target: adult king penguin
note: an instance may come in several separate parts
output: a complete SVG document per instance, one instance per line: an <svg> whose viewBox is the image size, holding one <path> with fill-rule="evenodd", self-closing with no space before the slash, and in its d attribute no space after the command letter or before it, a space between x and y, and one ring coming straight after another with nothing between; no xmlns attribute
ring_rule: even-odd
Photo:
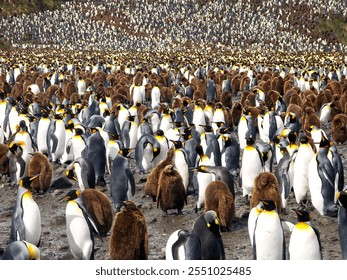
<svg viewBox="0 0 347 280"><path fill-rule="evenodd" d="M347 260L347 191L346 189L337 193L337 198L339 206L338 211L338 226L340 242L342 257L343 260Z"/></svg>
<svg viewBox="0 0 347 280"><path fill-rule="evenodd" d="M31 186L32 181L40 175L40 174L33 176L29 176L22 178L19 182L16 202L13 211L11 229L10 238L10 242L12 242L20 240L24 240L36 246L38 246L40 242L41 232L41 215L40 210L37 204L32 197Z"/></svg>
<svg viewBox="0 0 347 280"><path fill-rule="evenodd" d="M19 241L12 242L6 249L2 257L2 260L40 260L40 252L39 248L32 244L26 241L21 240L17 240Z"/></svg>

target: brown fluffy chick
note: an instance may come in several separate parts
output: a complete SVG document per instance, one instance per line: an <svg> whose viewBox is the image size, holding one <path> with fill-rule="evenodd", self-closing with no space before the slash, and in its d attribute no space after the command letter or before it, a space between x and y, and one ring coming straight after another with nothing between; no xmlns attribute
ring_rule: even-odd
<svg viewBox="0 0 347 280"><path fill-rule="evenodd" d="M48 159L43 153L39 152L34 152L32 156L29 161L28 168L28 176L33 176L39 174L41 175L39 176L32 181L31 185L32 189L36 190L38 192L42 193L47 191L50 186L53 174L52 167Z"/></svg>

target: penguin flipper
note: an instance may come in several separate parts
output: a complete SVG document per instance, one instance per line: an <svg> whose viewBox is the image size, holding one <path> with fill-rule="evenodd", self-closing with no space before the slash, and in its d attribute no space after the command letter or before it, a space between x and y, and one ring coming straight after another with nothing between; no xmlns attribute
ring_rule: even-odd
<svg viewBox="0 0 347 280"><path fill-rule="evenodd" d="M224 246L222 240L222 238L220 238L216 241L218 242L218 246L220 251L220 258L221 260L225 260L225 251Z"/></svg>
<svg viewBox="0 0 347 280"><path fill-rule="evenodd" d="M286 174L282 173L281 177L282 177L281 179L282 183L282 187L284 191L284 197L287 199L289 197L290 187L290 179L288 174Z"/></svg>
<svg viewBox="0 0 347 280"><path fill-rule="evenodd" d="M58 139L56 135L55 134L51 134L50 136L50 140L47 140L52 143L51 149L51 153L54 153L56 151L58 144Z"/></svg>
<svg viewBox="0 0 347 280"><path fill-rule="evenodd" d="M25 228L23 220L23 213L22 204L17 202L19 204L17 204L13 213L11 228L10 237L10 241L11 243L18 240L24 240L26 239Z"/></svg>
<svg viewBox="0 0 347 280"><path fill-rule="evenodd" d="M20 156L21 157L17 157L17 161L20 166L20 176L21 178L24 174L26 167L26 163L22 157Z"/></svg>
<svg viewBox="0 0 347 280"><path fill-rule="evenodd" d="M135 194L135 182L134 177L130 169L128 169L130 168L126 169L125 174L126 172L126 176L127 176L130 183L132 196L136 195Z"/></svg>
<svg viewBox="0 0 347 280"><path fill-rule="evenodd" d="M173 260L180 260L178 251L180 246L184 244L186 241L186 236L179 236L178 240L175 242L173 244L171 248L171 249Z"/></svg>
<svg viewBox="0 0 347 280"><path fill-rule="evenodd" d="M86 221L91 232L95 232L99 237L101 241L102 240L101 235L98 230L93 220L89 214L88 213L86 209L83 204L78 203L79 208L81 209L84 217Z"/></svg>
<svg viewBox="0 0 347 280"><path fill-rule="evenodd" d="M314 231L317 237L318 242L319 246L319 248L321 260L323 260L322 251L320 236L320 234L317 228L311 225L311 227Z"/></svg>

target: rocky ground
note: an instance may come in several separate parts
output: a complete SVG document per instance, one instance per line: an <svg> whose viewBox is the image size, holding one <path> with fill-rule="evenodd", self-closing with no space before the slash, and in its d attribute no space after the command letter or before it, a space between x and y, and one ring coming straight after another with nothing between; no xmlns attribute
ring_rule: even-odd
<svg viewBox="0 0 347 280"><path fill-rule="evenodd" d="M144 196L144 187L146 175L135 175L136 183L136 194L132 199L137 205L141 205L141 209L146 219L149 238L149 259L165 259L165 245L171 233L178 229L184 229L191 230L193 223L200 213L194 211L196 198L191 194L188 198L188 203L183 210L183 215L177 215L173 214L164 216L161 210L157 209L151 198ZM66 202L60 200L68 190L49 191L42 195L34 194L33 196L41 211L42 219L42 234L40 247L42 259L51 260L60 260L73 259L68 243L65 225L65 212ZM243 260L252 259L252 249L248 235L247 224L249 205L242 196L241 190L237 184L236 189L236 214L229 232L221 232L226 252L226 259L235 260ZM341 259L341 252L337 224L337 218L321 216L316 210L312 208L313 223L320 232L324 260L336 260ZM17 190L9 185L3 177L0 186L0 250L4 250L8 244L13 206L15 202ZM109 259L108 246L109 236L95 239L95 258L99 260ZM287 205L288 215L281 215L281 219L296 223L296 214L291 210L297 206L292 192ZM343 161L345 173L347 164L347 144L336 144ZM53 165L54 174L53 180L64 175L65 166ZM102 191L109 195L109 189L107 184L105 187L96 186ZM288 246L290 233L286 232L286 241ZM134 159L131 159L131 167L135 170Z"/></svg>

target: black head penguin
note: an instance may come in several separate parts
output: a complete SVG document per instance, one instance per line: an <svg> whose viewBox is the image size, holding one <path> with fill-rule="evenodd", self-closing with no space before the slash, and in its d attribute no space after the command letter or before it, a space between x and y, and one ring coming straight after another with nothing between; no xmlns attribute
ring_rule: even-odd
<svg viewBox="0 0 347 280"><path fill-rule="evenodd" d="M66 138L65 130L64 115L62 114L54 114L52 117L47 133L47 140L48 152L52 162L59 162L61 158L64 153L65 145L65 136Z"/></svg>
<svg viewBox="0 0 347 280"><path fill-rule="evenodd" d="M40 174L40 176L34 179L31 184L31 188L36 191L42 193L47 191L51 184L52 176L53 176L53 172L51 164L48 159L43 153L39 152L35 152L30 159L28 166L28 176L33 176L36 174Z"/></svg>
<svg viewBox="0 0 347 280"><path fill-rule="evenodd" d="M109 243L109 254L111 260L148 260L148 236L146 223L143 214L131 200L122 202L123 207L120 212L116 213L113 223Z"/></svg>
<svg viewBox="0 0 347 280"><path fill-rule="evenodd" d="M347 208L347 194L346 189L337 193L337 198L339 206L338 209L338 226L340 242L342 257L343 260L347 260Z"/></svg>
<svg viewBox="0 0 347 280"><path fill-rule="evenodd" d="M311 217L310 213L305 210L294 210L297 215L297 224L293 227L290 238L288 250L290 260L322 260L322 251L320 239L320 235L318 229L314 227L311 223Z"/></svg>
<svg viewBox="0 0 347 280"><path fill-rule="evenodd" d="M220 229L226 231L230 230L231 222L234 217L235 213L235 202L234 195L230 191L228 186L224 182L219 180L216 180L209 183L206 188L205 193L205 211L214 210L219 218L220 222Z"/></svg>
<svg viewBox="0 0 347 280"><path fill-rule="evenodd" d="M332 144L326 136L322 134L318 152L314 155L310 161L308 168L308 178L309 186L311 197L312 204L321 215L333 216L337 216L337 207L335 203L335 174L334 167L331 161L328 157L329 151Z"/></svg>
<svg viewBox="0 0 347 280"><path fill-rule="evenodd" d="M272 200L265 199L261 200L262 204L262 209L256 219L255 224L253 236L253 258L256 260L282 260L286 259L286 246L284 234L281 221L276 209L277 208L276 203Z"/></svg>
<svg viewBox="0 0 347 280"><path fill-rule="evenodd" d="M221 155L221 160L222 166L226 167L230 173L234 178L239 175L240 163L240 146L238 142L236 137L233 135L229 135L225 134L224 136L223 134L224 143L224 147L222 148Z"/></svg>
<svg viewBox="0 0 347 280"><path fill-rule="evenodd" d="M65 174L67 178L71 179L77 182L79 187L81 191L88 188L95 188L95 170L93 165L90 160L84 157L79 157L69 164L66 168Z"/></svg>
<svg viewBox="0 0 347 280"><path fill-rule="evenodd" d="M84 260L94 260L94 234L100 235L94 222L88 213L85 207L84 202L80 195L80 190L71 190L61 199L68 201L67 204L65 213L66 219L66 226L67 234L70 250L75 259Z"/></svg>
<svg viewBox="0 0 347 280"><path fill-rule="evenodd" d="M204 152L211 160L213 165L217 166L221 166L221 153L218 140L217 139L216 135L215 135L211 126L204 126L204 132L201 134L200 139L200 145L202 145Z"/></svg>
<svg viewBox="0 0 347 280"><path fill-rule="evenodd" d="M91 162L94 167L95 173L95 177L94 179L97 185L105 186L106 184L105 178L106 162L106 145L105 140L102 136L101 131L97 129L91 129L92 133L88 138L86 142L86 147L82 154L86 158ZM109 141L109 138L106 140Z"/></svg>
<svg viewBox="0 0 347 280"><path fill-rule="evenodd" d="M31 184L34 179L40 176L40 174L33 176L28 176L20 179L18 187L17 198L13 209L11 229L10 238L10 243L19 240L24 240L38 247L40 241L41 233L41 215L40 210L37 204L34 200L32 196L31 188Z"/></svg>
<svg viewBox="0 0 347 280"><path fill-rule="evenodd" d="M197 235L199 237L201 244L201 252L203 260L225 260L225 253L224 246L222 238L220 231L219 220L216 212L212 210L205 212L198 217L193 224L192 233Z"/></svg>
<svg viewBox="0 0 347 280"><path fill-rule="evenodd" d="M173 160L174 166L178 171L181 175L186 192L187 193L188 186L190 179L189 169L189 165L190 165L188 156L186 151L185 150L181 141L171 141L174 145L174 153Z"/></svg>
<svg viewBox="0 0 347 280"><path fill-rule="evenodd" d="M135 182L133 174L129 166L129 161L127 157L130 150L128 149L121 149L118 154L113 161L112 166L110 177L110 185L111 196L113 203L114 207L116 208L116 212L118 212L123 204L122 203L130 198L135 195Z"/></svg>
<svg viewBox="0 0 347 280"><path fill-rule="evenodd" d="M160 144L156 138L152 135L148 134L145 134L141 136L141 138L137 141L136 145L135 150L136 172L139 174L143 173L144 174L148 173L153 167L153 161L160 153Z"/></svg>
<svg viewBox="0 0 347 280"><path fill-rule="evenodd" d="M165 167L173 163L172 161L173 159L174 152L172 148L167 151L167 158L158 163L158 165L152 169L150 173L148 174L144 189L145 194L151 197L152 197L154 203L156 200L158 187L158 183L160 175L160 174Z"/></svg>
<svg viewBox="0 0 347 280"><path fill-rule="evenodd" d="M100 191L96 189L87 188L83 190L80 195L84 202L85 207L88 213L94 222L96 227L97 227L98 231L102 236L106 236L110 230L112 226L113 218L113 209L112 204L110 200L107 195Z"/></svg>
<svg viewBox="0 0 347 280"><path fill-rule="evenodd" d="M178 214L182 214L182 210L185 204L187 204L187 198L183 183L182 178L178 171L174 167L173 165L167 165L161 172L159 177L157 195L156 202L157 200L157 207L160 207L166 214L168 210L173 209L177 209Z"/></svg>
<svg viewBox="0 0 347 280"><path fill-rule="evenodd" d="M13 242L9 244L4 253L2 257L2 260L40 260L40 251L38 247L26 241L22 240L18 240Z"/></svg>
<svg viewBox="0 0 347 280"><path fill-rule="evenodd" d="M201 247L200 240L198 236L183 229L179 229L181 230L177 230L171 234L166 244L165 257L166 260L201 260L202 256L201 255Z"/></svg>

